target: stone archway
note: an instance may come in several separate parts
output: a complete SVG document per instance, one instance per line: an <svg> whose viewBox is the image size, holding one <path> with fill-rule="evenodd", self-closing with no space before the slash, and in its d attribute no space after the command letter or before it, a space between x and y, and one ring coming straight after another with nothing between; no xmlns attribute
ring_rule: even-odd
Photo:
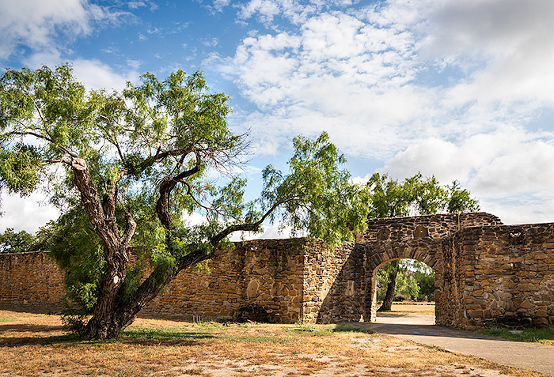
<svg viewBox="0 0 554 377"><path fill-rule="evenodd" d="M414 217L378 219L370 221L368 229L360 240L364 247L365 292L364 318L367 322L376 320L377 302L377 290L376 277L378 269L390 261L398 259L413 259L424 263L435 271L435 316L437 324L446 324L452 316L453 304L450 299L451 293L457 289L457 285L453 280L456 270L455 259L448 255L452 252L451 241L451 236L464 228L473 226L494 225L502 224L496 216L484 213L472 213L470 214L448 214Z"/></svg>
<svg viewBox="0 0 554 377"><path fill-rule="evenodd" d="M365 315L366 321L375 321L377 309L377 271L388 262L399 259L409 259L416 260L423 263L432 268L435 274L435 287L436 317L440 317L439 309L443 307L442 302L441 287L443 284L443 265L437 258L437 254L441 255L441 240L434 240L429 238L421 239L416 242L408 242L404 241L402 247L397 247L394 242L389 242L383 243L379 242L367 244L365 265L366 277L366 282Z"/></svg>

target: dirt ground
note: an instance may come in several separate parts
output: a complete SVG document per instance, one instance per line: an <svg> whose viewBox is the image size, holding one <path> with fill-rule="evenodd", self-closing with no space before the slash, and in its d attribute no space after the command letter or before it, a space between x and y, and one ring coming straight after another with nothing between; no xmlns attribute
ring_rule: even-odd
<svg viewBox="0 0 554 377"><path fill-rule="evenodd" d="M453 354L438 348L430 347L383 335L357 331L352 327L337 325L286 325L278 324L190 322L156 319L140 318L115 341L100 342L75 340L65 335L59 316L0 310L0 376L252 376L430 376L452 377L467 376L541 376L541 374L505 367L472 357Z"/></svg>

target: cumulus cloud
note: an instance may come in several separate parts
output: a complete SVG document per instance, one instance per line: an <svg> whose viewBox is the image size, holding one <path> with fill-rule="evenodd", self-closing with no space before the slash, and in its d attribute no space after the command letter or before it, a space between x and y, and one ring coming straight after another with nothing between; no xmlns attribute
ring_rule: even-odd
<svg viewBox="0 0 554 377"><path fill-rule="evenodd" d="M433 1L382 1L366 7L328 9L324 2L253 0L243 5L238 14L240 19L257 18L272 25L267 33L255 32L244 38L237 48L234 56L220 59L220 70L235 81L244 96L259 108L261 114L244 114L243 120L258 140L266 140L267 151L275 151L279 143L299 133L311 135L317 131L326 130L336 137L341 148L357 155L375 158L387 158L410 145L413 139L438 138L444 140L460 140L494 130L503 125L523 127L545 107L554 107L553 79L554 45L550 37L554 29L549 19L553 5L549 1L535 0L524 4L515 0ZM281 16L292 22L301 19L297 26L284 29L274 20Z"/></svg>
<svg viewBox="0 0 554 377"><path fill-rule="evenodd" d="M551 21L551 16L554 12L554 3L548 0L532 0L524 2L514 0L460 1L448 0L429 10L426 25L423 29L427 36L422 45L421 57L437 60L445 64L464 66L472 74L467 80L457 83L448 94L451 101L458 104L476 102L481 106L486 105L488 111L499 102L505 105L516 106L520 111L529 106L554 105L554 93L550 89L554 83L554 74L550 68L554 62L554 44L552 40L554 25Z"/></svg>
<svg viewBox="0 0 554 377"><path fill-rule="evenodd" d="M0 1L0 12L2 19L0 26L0 37L2 41L0 45L0 59L8 59L16 50L19 45L25 45L34 52L49 53L55 53L65 42L60 41L70 41L79 36L90 34L95 23L118 22L120 18L129 14L121 12L113 12L104 7L81 0L19 0L17 1Z"/></svg>
<svg viewBox="0 0 554 377"><path fill-rule="evenodd" d="M426 121L436 113L432 103L436 95L426 87L409 84L417 77L416 56L413 47L416 42L414 35L403 26L381 27L379 23L387 23L376 10L355 15L339 12L322 13L309 17L297 30L263 34L257 33L244 38L233 57L220 60L220 70L234 79L244 96L257 105L261 112L244 114L243 123L251 129L256 140L269 142L257 152L273 152L280 146L271 144L271 140L278 143L300 133L311 136L326 130L343 150L360 155L376 157L406 144L408 137L427 134L430 122ZM399 131L405 124L411 124L411 129Z"/></svg>
<svg viewBox="0 0 554 377"><path fill-rule="evenodd" d="M424 139L403 150L387 161L381 170L399 178L403 178L419 172L425 175L434 175L442 181L460 180L484 196L495 195L510 195L534 191L548 191L554 184L554 167L551 162L554 158L554 134L549 132L531 132L507 126L490 133L475 135L463 140L459 144L439 139Z"/></svg>
<svg viewBox="0 0 554 377"><path fill-rule="evenodd" d="M59 215L59 211L50 205L46 204L43 194L37 193L33 193L28 197L22 198L18 195L9 195L6 193L2 193L1 208L3 215L0 219L0 231L4 231L5 228L13 228L16 232L24 230L30 233L36 232L40 227L45 225L48 221L56 219Z"/></svg>
<svg viewBox="0 0 554 377"><path fill-rule="evenodd" d="M121 90L125 88L128 81L133 82L137 82L139 78L139 74L136 69L137 67L137 62L133 61L129 62L130 68L127 74L123 75L115 71L112 67L97 60L76 59L71 62L73 66L75 76L80 81L84 83L87 89L92 89Z"/></svg>
<svg viewBox="0 0 554 377"><path fill-rule="evenodd" d="M394 178L402 179L420 172L425 176L435 175L441 182L448 183L456 179L481 201L482 210L498 215L507 223L552 221L552 211L554 207L554 195L551 189L554 184L554 167L551 162L554 158L554 132L534 132L504 125L491 133L475 135L456 143L439 139L426 139L418 142L395 155L392 159L388 160L380 171L390 173Z"/></svg>

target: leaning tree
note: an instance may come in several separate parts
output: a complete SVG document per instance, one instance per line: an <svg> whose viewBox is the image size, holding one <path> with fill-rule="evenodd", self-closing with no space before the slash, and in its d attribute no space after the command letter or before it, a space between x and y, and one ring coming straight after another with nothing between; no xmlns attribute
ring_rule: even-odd
<svg viewBox="0 0 554 377"><path fill-rule="evenodd" d="M81 292L89 287L91 316L82 332L85 338L106 339L116 337L148 302L182 270L213 258L222 247L231 247L227 236L237 231L259 231L264 222L279 219L296 230L306 230L311 235L335 244L364 229L367 217L367 188L351 184L349 173L339 166L345 161L324 132L314 141L299 136L294 141L294 152L286 174L269 165L263 172L264 187L259 200L247 202L242 198L246 182L240 173L248 143L246 135L232 133L225 120L231 110L225 94L209 92L201 72L190 75L178 70L162 81L147 72L137 86L129 83L124 91L89 91L73 77L71 65L62 65L55 68L8 70L0 78L0 188L25 196L37 189L45 189L50 199L63 212L59 222L53 226L56 242L66 244L65 270L83 269L84 264L77 263L80 253L86 253L85 261L92 255L100 261L85 274L96 276L91 284L80 286ZM150 265L148 277L138 278L130 259L130 249L137 250ZM190 225L182 218L194 212L201 213L206 220L201 225Z"/></svg>

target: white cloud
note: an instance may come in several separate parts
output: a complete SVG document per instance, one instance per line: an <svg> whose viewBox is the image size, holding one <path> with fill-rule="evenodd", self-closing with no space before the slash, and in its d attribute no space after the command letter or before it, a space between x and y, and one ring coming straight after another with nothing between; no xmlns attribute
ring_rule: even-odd
<svg viewBox="0 0 554 377"><path fill-rule="evenodd" d="M131 9L137 9L143 7L145 7L147 4L141 1L129 1L128 3L127 1L127 6Z"/></svg>
<svg viewBox="0 0 554 377"><path fill-rule="evenodd" d="M319 14L310 18L295 32L280 32L269 34L252 34L241 42L233 58L221 59L220 68L226 75L234 78L243 95L258 106L262 113L243 114L242 122L250 129L259 146L264 145L258 152L274 152L279 144L300 133L312 136L326 130L343 150L363 156L380 157L405 144L414 134L425 135L430 132L428 119L436 115L433 102L436 96L429 88L409 84L418 75L413 48L416 41L411 33L399 25L387 28L369 22L367 13L357 16L339 12ZM411 129L399 132L399 128L409 124ZM379 14L370 14L374 18L379 18Z"/></svg>
<svg viewBox="0 0 554 377"><path fill-rule="evenodd" d="M139 77L138 71L134 70L134 64L130 64L132 69L125 75L122 75L116 72L108 65L96 60L90 60L78 59L71 62L73 66L75 77L84 84L87 89L104 89L111 91L112 89L121 90L125 88L127 81L137 82Z"/></svg>
<svg viewBox="0 0 554 377"><path fill-rule="evenodd" d="M1 203L1 211L3 215L0 219L0 232L2 232L7 228L13 228L15 232L24 230L30 233L34 233L41 227L45 225L48 221L56 219L59 215L59 211L53 207L45 203L44 195L37 193L33 193L28 197L22 198L18 195L9 195L3 192Z"/></svg>
<svg viewBox="0 0 554 377"><path fill-rule="evenodd" d="M80 0L22 0L14 1L2 0L0 4L0 12L2 19L0 26L0 59L7 59L19 45L25 45L35 52L56 54L60 47L80 36L91 34L93 23L98 22L117 22L125 14L121 12L111 12L106 8Z"/></svg>
<svg viewBox="0 0 554 377"><path fill-rule="evenodd" d="M554 195L551 189L554 185L554 133L544 132L531 132L516 128L504 126L491 133L475 135L460 142L459 144L438 139L428 139L420 141L400 152L393 158L387 161L380 171L390 173L394 178L402 179L420 172L425 176L435 175L441 182L448 183L455 179L460 180L463 186L469 189L473 195L481 201L482 210L497 214L507 223L537 222L554 220L552 213L554 209Z"/></svg>
<svg viewBox="0 0 554 377"><path fill-rule="evenodd" d="M507 112L509 116L544 105L552 107L554 103L554 93L551 89L554 84L554 74L550 68L554 63L554 25L551 21L551 16L554 12L554 2L547 0L532 0L523 2L515 0L485 0L461 1L448 0L440 3L428 12L424 30L427 35L426 41L422 45L422 57L465 67L472 74L465 80L456 84L448 94L449 99L458 105L467 104L484 107L485 111L493 111L501 107L516 107Z"/></svg>

